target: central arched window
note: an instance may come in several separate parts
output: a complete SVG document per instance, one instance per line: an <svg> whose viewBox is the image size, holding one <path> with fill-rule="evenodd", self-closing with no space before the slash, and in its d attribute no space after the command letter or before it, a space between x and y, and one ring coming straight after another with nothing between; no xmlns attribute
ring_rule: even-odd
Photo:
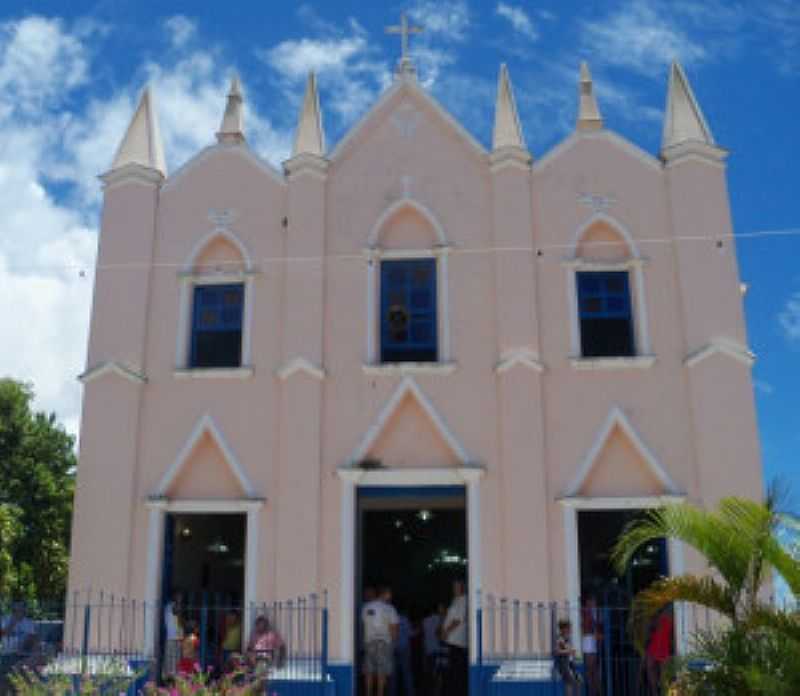
<svg viewBox="0 0 800 696"><path fill-rule="evenodd" d="M367 250L367 356L365 371L373 373L420 371L450 372L455 366L450 362L450 347L447 266L448 246L441 226L424 206L409 199L402 199L385 211L372 230Z"/></svg>
<svg viewBox="0 0 800 696"><path fill-rule="evenodd" d="M571 323L570 334L570 358L575 368L612 367L649 367L655 359L651 352L645 299L643 266L646 261L639 255L633 238L620 224L604 214L598 213L588 220L578 231L575 237L572 257L566 263Z"/></svg>

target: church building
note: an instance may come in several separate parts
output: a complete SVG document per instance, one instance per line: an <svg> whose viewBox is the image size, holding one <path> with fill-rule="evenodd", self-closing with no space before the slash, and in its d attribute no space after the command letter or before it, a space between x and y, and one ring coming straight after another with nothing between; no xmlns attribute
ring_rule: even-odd
<svg viewBox="0 0 800 696"><path fill-rule="evenodd" d="M651 545L622 579L609 568L608 551L628 519L669 501L713 506L724 495L759 497L763 487L748 347L726 182L726 151L716 143L680 64L670 68L661 152L653 156L606 127L588 68L580 65L575 129L548 153L528 150L508 71L500 67L491 148L487 148L419 85L411 59L402 57L392 83L334 147L326 146L316 78L309 75L290 158L277 169L247 145L242 86L233 78L216 141L168 175L153 93L146 89L108 172L102 175L104 196L85 384L69 592L98 589L155 604L174 591L222 593L244 606L326 591L330 610L330 662L351 675L358 654L357 615L364 586L391 583L398 603L421 610L446 597L451 579L463 574L473 608L480 593L544 602L576 602L587 593L629 596L658 575L702 570L699 560L676 544ZM153 623L148 645L156 645L158 627Z"/></svg>

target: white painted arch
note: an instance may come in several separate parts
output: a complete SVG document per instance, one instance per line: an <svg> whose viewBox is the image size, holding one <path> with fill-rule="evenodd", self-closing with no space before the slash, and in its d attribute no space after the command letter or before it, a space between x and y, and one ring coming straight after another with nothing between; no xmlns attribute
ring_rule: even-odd
<svg viewBox="0 0 800 696"><path fill-rule="evenodd" d="M630 254L630 258L637 259L642 259L637 245L633 236L629 229L621 222L617 219L602 211L599 211L592 214L578 226L573 235L570 247L570 258L577 258L577 250L580 243L584 236L591 228L597 224L605 224L611 228L622 237L628 247Z"/></svg>
<svg viewBox="0 0 800 696"><path fill-rule="evenodd" d="M241 256L246 271L253 271L253 266L252 257L246 246L233 231L226 227L218 227L204 234L194 245L191 250L183 269L185 273L190 273L194 271L197 259L207 246L217 239L223 239L229 242L235 246Z"/></svg>
<svg viewBox="0 0 800 696"><path fill-rule="evenodd" d="M389 205L379 216L370 231L367 242L369 248L378 248L381 234L387 223L398 213L405 209L413 210L422 216L431 226L435 232L438 244L444 246L448 244L444 229L439 220L429 208L418 200L408 197L404 197Z"/></svg>

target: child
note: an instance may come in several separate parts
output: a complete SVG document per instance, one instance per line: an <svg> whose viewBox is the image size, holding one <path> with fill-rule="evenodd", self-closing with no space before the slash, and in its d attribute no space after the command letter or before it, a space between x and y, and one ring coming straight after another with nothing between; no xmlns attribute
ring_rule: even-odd
<svg viewBox="0 0 800 696"><path fill-rule="evenodd" d="M197 626L192 622L188 622L186 626L185 636L181 641L181 656L177 666L178 675L188 676L200 670L197 655L197 650L199 642L199 638L197 632Z"/></svg>
<svg viewBox="0 0 800 696"><path fill-rule="evenodd" d="M558 632L554 657L555 657L555 667L564 682L565 688L564 692L566 696L578 696L579 690L580 680L575 670L573 662L575 655L575 651L570 642L571 625L568 620L563 619L558 622Z"/></svg>

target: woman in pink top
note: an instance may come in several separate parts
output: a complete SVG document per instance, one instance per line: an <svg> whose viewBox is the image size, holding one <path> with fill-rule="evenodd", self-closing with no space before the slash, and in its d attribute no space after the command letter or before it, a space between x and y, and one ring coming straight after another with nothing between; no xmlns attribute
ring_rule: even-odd
<svg viewBox="0 0 800 696"><path fill-rule="evenodd" d="M262 615L257 618L247 648L248 661L252 667L265 670L274 667L282 667L285 661L286 651L285 645L279 633L272 628L267 618Z"/></svg>

